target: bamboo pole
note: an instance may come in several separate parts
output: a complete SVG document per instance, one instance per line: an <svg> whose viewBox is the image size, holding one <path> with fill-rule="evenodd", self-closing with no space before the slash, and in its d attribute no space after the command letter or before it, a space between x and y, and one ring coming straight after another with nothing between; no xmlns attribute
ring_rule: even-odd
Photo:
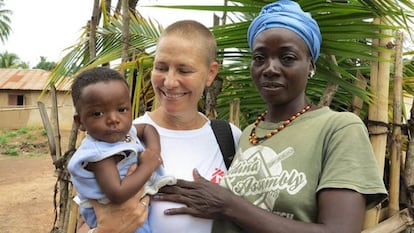
<svg viewBox="0 0 414 233"><path fill-rule="evenodd" d="M72 183L70 183L68 187L69 187L70 191L69 190L70 195L67 201L69 202L68 207L70 210L69 216L68 223L67 233L75 233L77 229L76 230L79 217L79 209L78 205L72 201L76 194L76 189L74 188ZM76 148L76 144L78 133L78 129L77 125L73 122L70 136L68 144L67 155L71 155L67 157L67 161L69 161L73 154L72 151L74 152Z"/></svg>
<svg viewBox="0 0 414 233"><path fill-rule="evenodd" d="M376 159L380 175L384 175L384 167L386 150L387 134L388 114L389 79L390 69L390 65L389 61L391 55L390 51L379 52L378 56L382 59L378 62L373 62L371 66L371 74L370 81L372 92L375 98L373 102L369 107L368 119L369 121L368 129L370 134L370 138ZM371 227L377 224L379 220L379 208L374 208L366 212L364 227L365 228ZM389 37L381 40L373 39L373 45L379 45L385 49L390 41ZM380 34L391 35L391 30L382 30ZM373 23L381 23L381 19L375 19ZM383 20L384 24L387 21Z"/></svg>
<svg viewBox="0 0 414 233"><path fill-rule="evenodd" d="M391 217L372 227L364 230L363 229L362 233L398 233L406 229L414 224L414 221L410 214L409 210L408 209L404 209Z"/></svg>
<svg viewBox="0 0 414 233"><path fill-rule="evenodd" d="M390 155L390 162L391 162L389 182L390 183L389 190L389 209L388 216L392 216L399 212L399 202L400 180L401 156L401 130L402 108L401 104L402 100L402 73L403 75L402 66L402 42L403 36L401 32L396 32L396 43L395 50L396 48L395 59L395 67L393 87L393 122L392 141Z"/></svg>
<svg viewBox="0 0 414 233"><path fill-rule="evenodd" d="M70 202L69 205L70 212L68 220L68 225L67 232L65 233L76 233L77 229L77 225L79 217L79 208L77 204L75 203L74 202L72 198L76 195L76 190L71 184L71 191L70 191L72 199L68 200Z"/></svg>

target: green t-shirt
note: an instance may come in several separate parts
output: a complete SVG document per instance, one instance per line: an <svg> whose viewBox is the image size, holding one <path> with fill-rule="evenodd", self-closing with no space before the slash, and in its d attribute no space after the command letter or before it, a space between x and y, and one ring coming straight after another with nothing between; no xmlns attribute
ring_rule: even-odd
<svg viewBox="0 0 414 233"><path fill-rule="evenodd" d="M365 195L367 199L367 208L372 207L385 198L387 194L382 178L379 174L377 165L369 139L367 129L359 117L352 113L331 111L327 106L323 108L303 114L277 134L257 145L253 146L248 140L252 125L248 126L243 132L234 160L228 172L222 180L221 185L259 207L284 217L305 222L316 222L317 216L317 191L328 188L342 188L354 190ZM212 232L219 233L244 232L235 225L228 222L216 221ZM256 129L256 134L260 136L264 135L277 127L280 123L261 122Z"/></svg>

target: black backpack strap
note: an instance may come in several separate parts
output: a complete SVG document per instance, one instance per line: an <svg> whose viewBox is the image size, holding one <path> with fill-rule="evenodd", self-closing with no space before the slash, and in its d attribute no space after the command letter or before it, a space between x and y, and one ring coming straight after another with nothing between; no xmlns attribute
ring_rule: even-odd
<svg viewBox="0 0 414 233"><path fill-rule="evenodd" d="M226 167L229 168L230 165L234 157L235 152L234 141L234 140L230 124L227 121L218 119L212 119L211 122L211 126L215 135L217 141L221 150Z"/></svg>

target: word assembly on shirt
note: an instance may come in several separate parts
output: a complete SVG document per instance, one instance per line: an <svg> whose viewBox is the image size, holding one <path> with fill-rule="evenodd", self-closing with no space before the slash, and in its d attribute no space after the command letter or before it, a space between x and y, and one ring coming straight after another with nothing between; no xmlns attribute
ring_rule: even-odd
<svg viewBox="0 0 414 233"><path fill-rule="evenodd" d="M255 200L255 205L264 205L265 209L272 210L273 207L281 191L286 191L289 195L293 195L299 192L307 183L306 174L296 169L287 170L283 168L282 164L284 160L294 155L294 149L289 147L277 154L273 149L263 146L256 146L241 152L239 157L233 161L232 167L224 177L224 184L235 193L251 200Z"/></svg>

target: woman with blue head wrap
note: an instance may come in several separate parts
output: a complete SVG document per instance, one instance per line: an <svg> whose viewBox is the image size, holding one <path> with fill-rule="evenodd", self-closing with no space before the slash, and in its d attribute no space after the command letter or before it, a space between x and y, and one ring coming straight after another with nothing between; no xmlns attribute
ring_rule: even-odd
<svg viewBox="0 0 414 233"><path fill-rule="evenodd" d="M313 74L320 49L322 38L317 22L294 1L283 0L265 5L259 15L252 21L247 34L248 43L252 53L251 70L251 77L267 106L267 110L261 114L253 124L245 128L239 142L239 147L228 172L220 183L239 198L233 197L213 189L215 199L224 200L220 209L216 211L220 220L215 222L212 232L273 232L277 233L330 232L340 233L361 232L366 208L374 206L386 197L387 193L379 173L366 128L361 119L352 113L336 112L327 107L312 106L305 93L308 80Z"/></svg>
<svg viewBox="0 0 414 233"><path fill-rule="evenodd" d="M184 203L186 207L165 210L165 215L189 214L197 217L215 219L212 232L217 233L267 232L280 233L310 233L314 232L361 233L366 208L374 206L386 197L387 193L378 170L366 129L361 119L352 113L336 112L327 107L319 107L312 105L306 96L305 91L308 79L315 69L314 64L319 56L321 41L321 35L318 25L309 13L304 12L295 1L282 0L265 6L260 13L252 22L248 31L248 42L252 52L251 77L258 91L267 105L267 110L260 115L254 123L244 129L233 162L219 185L213 184L194 172L194 182L178 180L177 185L165 187L154 199L161 201L170 201ZM197 229L189 229L188 232L197 232Z"/></svg>

